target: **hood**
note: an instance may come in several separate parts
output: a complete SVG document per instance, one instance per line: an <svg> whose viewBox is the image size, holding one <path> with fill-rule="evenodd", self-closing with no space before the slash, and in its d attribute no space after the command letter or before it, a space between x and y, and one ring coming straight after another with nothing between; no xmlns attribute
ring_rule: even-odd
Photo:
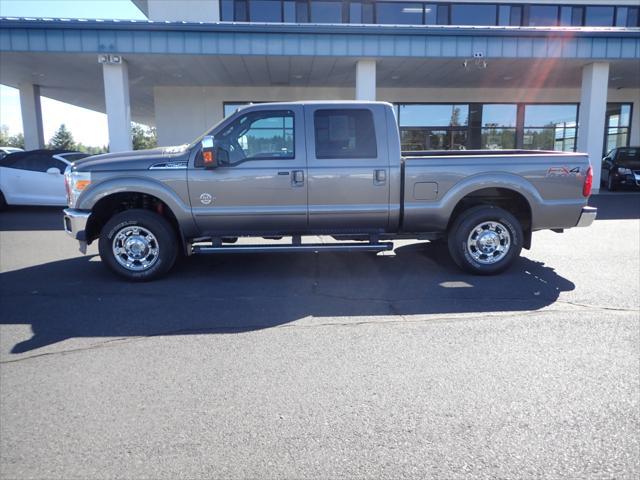
<svg viewBox="0 0 640 480"><path fill-rule="evenodd" d="M74 162L72 168L75 171L111 171L134 170L145 170L156 163L170 159L180 159L188 157L188 145L163 147L151 149L112 153L91 156Z"/></svg>

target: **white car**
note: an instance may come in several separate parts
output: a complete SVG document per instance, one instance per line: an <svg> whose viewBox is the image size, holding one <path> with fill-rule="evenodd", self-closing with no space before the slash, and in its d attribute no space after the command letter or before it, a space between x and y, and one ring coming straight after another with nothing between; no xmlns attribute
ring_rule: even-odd
<svg viewBox="0 0 640 480"><path fill-rule="evenodd" d="M10 205L65 206L67 201L63 174L66 167L75 161L89 156L88 154L64 150L34 150L32 151L12 153L0 159L0 209Z"/></svg>

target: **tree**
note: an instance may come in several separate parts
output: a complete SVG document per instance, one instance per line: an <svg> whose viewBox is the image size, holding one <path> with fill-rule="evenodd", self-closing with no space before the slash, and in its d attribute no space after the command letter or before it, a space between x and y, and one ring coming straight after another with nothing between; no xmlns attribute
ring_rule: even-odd
<svg viewBox="0 0 640 480"><path fill-rule="evenodd" d="M19 133L15 135L9 135L9 127L3 124L0 128L0 146L4 146L20 148L24 149L24 137L22 133Z"/></svg>
<svg viewBox="0 0 640 480"><path fill-rule="evenodd" d="M71 133L66 127L65 124L61 124L59 128L55 133L51 139L49 144L49 148L53 149L57 149L74 150L76 146L75 142Z"/></svg>
<svg viewBox="0 0 640 480"><path fill-rule="evenodd" d="M142 125L136 123L132 123L132 139L133 149L136 150L155 148L157 145L156 129L152 127L146 127Z"/></svg>

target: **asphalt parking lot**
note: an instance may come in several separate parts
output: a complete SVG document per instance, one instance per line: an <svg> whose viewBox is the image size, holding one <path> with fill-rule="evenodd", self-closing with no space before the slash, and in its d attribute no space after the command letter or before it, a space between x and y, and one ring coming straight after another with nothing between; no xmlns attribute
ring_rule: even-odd
<svg viewBox="0 0 640 480"><path fill-rule="evenodd" d="M0 214L0 478L8 478L470 478L639 478L640 468L640 193L595 196L600 218L592 228L534 234L534 244L508 273L486 279L460 273L440 248L427 243L398 242L394 255L332 253L193 257L181 261L170 276L154 283L132 284L117 280L100 263L95 244L84 257L61 229L61 218L57 209L15 208Z"/></svg>

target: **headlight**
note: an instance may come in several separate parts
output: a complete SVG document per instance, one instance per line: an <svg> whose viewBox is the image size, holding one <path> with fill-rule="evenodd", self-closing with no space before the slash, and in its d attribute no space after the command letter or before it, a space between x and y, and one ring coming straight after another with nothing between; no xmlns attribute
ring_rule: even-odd
<svg viewBox="0 0 640 480"><path fill-rule="evenodd" d="M631 169L620 167L618 169L618 173L621 175L630 175L633 173Z"/></svg>
<svg viewBox="0 0 640 480"><path fill-rule="evenodd" d="M91 176L90 172L75 172L68 168L67 168L64 173L67 196L67 202L70 207L74 207L80 194L91 184Z"/></svg>

